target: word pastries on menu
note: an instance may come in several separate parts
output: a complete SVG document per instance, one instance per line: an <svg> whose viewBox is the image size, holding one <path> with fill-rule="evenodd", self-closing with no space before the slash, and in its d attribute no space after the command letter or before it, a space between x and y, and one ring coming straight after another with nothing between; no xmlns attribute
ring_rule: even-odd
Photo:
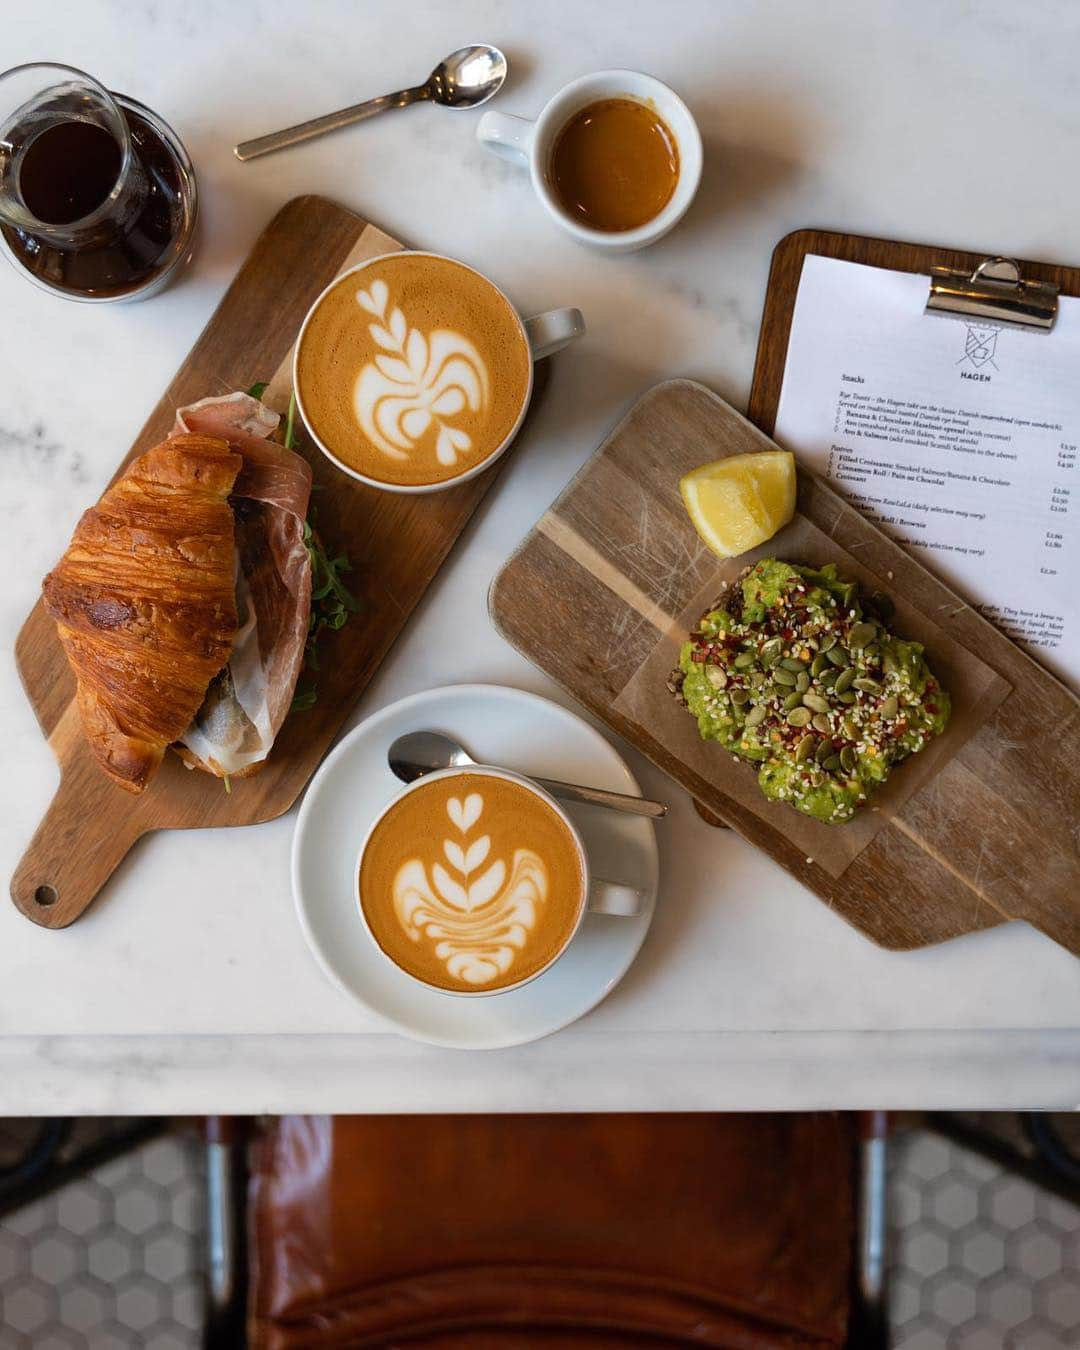
<svg viewBox="0 0 1080 1350"><path fill-rule="evenodd" d="M810 255L804 260L774 436L838 486L870 518L919 556L975 606L1063 678L1073 680L1080 662L1080 589L1076 586L1080 421L1080 300L1062 297L1056 327L1047 334L924 314L929 278Z"/></svg>

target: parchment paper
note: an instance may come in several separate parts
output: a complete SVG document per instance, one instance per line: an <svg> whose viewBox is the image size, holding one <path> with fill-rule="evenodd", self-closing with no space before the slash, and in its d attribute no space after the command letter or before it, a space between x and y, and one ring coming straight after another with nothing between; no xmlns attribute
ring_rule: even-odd
<svg viewBox="0 0 1080 1350"><path fill-rule="evenodd" d="M873 572L805 517L799 515L764 546L734 559L717 561L715 572L669 628L616 699L614 707L695 772L802 849L806 856L836 879L913 794L947 763L1007 696L1012 686L976 655L952 639L942 627L906 601L887 577ZM896 635L923 643L930 668L952 698L952 713L945 731L920 752L897 766L860 814L847 824L827 825L764 796L757 785L757 765L736 759L716 743L700 740L696 719L675 699L666 682L677 665L680 647L728 583L752 563L768 556L815 568L834 561L841 577L857 579L868 594L881 590L893 600L896 611L887 625Z"/></svg>

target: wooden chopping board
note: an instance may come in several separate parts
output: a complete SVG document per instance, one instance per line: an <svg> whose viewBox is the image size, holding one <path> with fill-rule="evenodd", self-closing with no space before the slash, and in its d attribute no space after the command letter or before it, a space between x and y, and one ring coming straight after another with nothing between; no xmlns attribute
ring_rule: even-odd
<svg viewBox="0 0 1080 1350"><path fill-rule="evenodd" d="M97 766L82 737L74 696L75 685L53 624L38 601L25 623L16 644L16 661L25 689L62 769L59 789L11 880L11 896L18 908L37 924L58 929L77 919L141 835L156 829L253 824L279 816L293 804L495 477L505 456L488 472L460 486L428 495L393 494L362 485L334 468L307 439L300 424L300 450L313 466L315 488L311 499L317 527L331 553L347 552L354 569L347 579L362 608L341 630L321 636L317 702L311 710L288 716L264 770L249 779L234 780L228 795L219 779L186 769L171 753L145 793L135 797L112 783ZM301 196L287 203L266 228L208 324L150 416L118 470L168 435L178 405L270 380L266 400L281 411L288 402L291 349L304 315L321 290L346 266L403 246L351 211L319 196ZM542 363L534 387L538 394L546 379ZM58 558L68 540L56 539Z"/></svg>
<svg viewBox="0 0 1080 1350"><path fill-rule="evenodd" d="M788 836L805 818L776 803L768 821L720 788L715 778L670 751L670 742L626 713L625 691L719 564L700 544L679 499L677 480L691 468L724 455L774 447L764 435L703 386L680 379L656 387L640 400L529 535L495 580L490 598L493 621L512 644L685 787L697 800L761 848L876 943L896 950L920 947L1013 918L1023 918L1080 955L1080 903L1074 823L1080 784L1075 753L1079 706L1069 691L821 481L800 469L797 513L880 581L880 588L935 624L998 684L994 708L971 722L976 728L840 871L821 866ZM917 757L896 773L916 772Z"/></svg>

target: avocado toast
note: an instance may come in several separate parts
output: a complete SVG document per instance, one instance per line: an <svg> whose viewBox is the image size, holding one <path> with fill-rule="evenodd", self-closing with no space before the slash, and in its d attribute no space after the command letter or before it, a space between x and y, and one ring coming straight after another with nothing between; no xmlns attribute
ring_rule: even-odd
<svg viewBox="0 0 1080 1350"><path fill-rule="evenodd" d="M886 628L892 605L885 596L862 598L857 582L841 579L832 563L818 570L768 558L745 570L706 614L683 647L670 687L698 721L700 735L740 758L759 763L758 782L764 794L828 824L849 822L898 763L920 750L945 728L951 700L927 665L921 644L894 635Z"/></svg>

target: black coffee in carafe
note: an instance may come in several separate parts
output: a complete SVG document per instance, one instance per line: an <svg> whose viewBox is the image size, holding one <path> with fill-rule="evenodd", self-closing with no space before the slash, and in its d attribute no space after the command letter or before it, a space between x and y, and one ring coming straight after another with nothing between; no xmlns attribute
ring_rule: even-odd
<svg viewBox="0 0 1080 1350"><path fill-rule="evenodd" d="M121 148L110 132L91 123L73 120L57 122L30 139L22 155L17 174L17 192L27 210L38 220L50 225L69 225L91 214L104 204L119 178L123 158Z"/></svg>
<svg viewBox="0 0 1080 1350"><path fill-rule="evenodd" d="M169 127L150 110L121 95L111 95L87 75L67 68L40 64L16 68L0 76L0 236L9 256L42 286L71 298L96 301L140 298L162 286L189 254L196 213L195 179L185 150Z"/></svg>

